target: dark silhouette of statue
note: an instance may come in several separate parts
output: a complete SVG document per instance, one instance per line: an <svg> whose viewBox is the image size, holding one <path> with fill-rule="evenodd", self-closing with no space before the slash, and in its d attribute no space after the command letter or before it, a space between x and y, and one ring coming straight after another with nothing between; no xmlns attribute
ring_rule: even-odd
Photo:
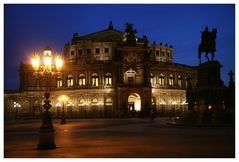
<svg viewBox="0 0 239 162"><path fill-rule="evenodd" d="M114 28L113 29L113 24L111 20L110 20L108 28L109 30L113 30Z"/></svg>
<svg viewBox="0 0 239 162"><path fill-rule="evenodd" d="M130 46L135 46L136 44L136 35L137 31L138 30L134 29L134 25L127 22L125 25L125 30L126 44Z"/></svg>
<svg viewBox="0 0 239 162"><path fill-rule="evenodd" d="M148 46L148 41L149 43L147 36L145 35L143 35L143 46L146 47Z"/></svg>
<svg viewBox="0 0 239 162"><path fill-rule="evenodd" d="M233 76L234 74L231 69L229 73L228 72L229 78L229 86L233 86L234 84Z"/></svg>
<svg viewBox="0 0 239 162"><path fill-rule="evenodd" d="M201 42L198 48L198 55L200 65L201 63L201 53L205 52L207 60L210 61L210 59L208 57L208 53L211 53L212 55L212 60L211 58L212 62L214 57L215 57L216 47L216 39L217 29L215 28L210 32L208 29L208 27L205 27L205 30L202 32L201 37Z"/></svg>

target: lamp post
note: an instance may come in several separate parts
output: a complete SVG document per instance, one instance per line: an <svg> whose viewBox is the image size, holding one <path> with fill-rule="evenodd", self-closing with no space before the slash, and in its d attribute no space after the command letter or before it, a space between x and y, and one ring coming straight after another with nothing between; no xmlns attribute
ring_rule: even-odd
<svg viewBox="0 0 239 162"><path fill-rule="evenodd" d="M56 116L58 120L59 116L59 109L61 106L60 102L59 104L58 102L55 106L57 110L57 116Z"/></svg>
<svg viewBox="0 0 239 162"><path fill-rule="evenodd" d="M73 109L74 105L71 100L69 100L66 106L67 106L67 115L68 113L68 109L69 111L70 116L72 119L73 113ZM68 116L69 116L69 115L68 114Z"/></svg>
<svg viewBox="0 0 239 162"><path fill-rule="evenodd" d="M177 102L174 100L171 104L173 105L174 115L174 120L176 123L176 108Z"/></svg>
<svg viewBox="0 0 239 162"><path fill-rule="evenodd" d="M15 110L16 115L16 119L17 119L18 113L18 109L21 108L21 105L18 103L14 101L14 105L13 106Z"/></svg>
<svg viewBox="0 0 239 162"><path fill-rule="evenodd" d="M100 117L102 117L101 108L103 104L103 102L101 101L98 102L100 113Z"/></svg>
<svg viewBox="0 0 239 162"><path fill-rule="evenodd" d="M62 102L63 108L61 120L61 124L66 124L65 116L65 112L64 108L65 102L66 102L70 99L65 95L63 95L59 97L59 101Z"/></svg>
<svg viewBox="0 0 239 162"><path fill-rule="evenodd" d="M55 132L52 122L52 118L51 114L49 111L50 107L51 109L50 99L49 101L50 93L51 77L55 74L59 75L62 68L63 62L63 61L60 56L56 56L55 59L55 63L53 66L52 61L52 55L51 57L52 52L50 48L51 47L45 47L44 52L43 63L40 62L40 56L36 53L34 53L34 55L32 59L32 65L35 72L34 71L34 76L39 77L45 77L46 81L46 91L44 95L45 97L44 103L43 108L44 106L45 111L43 114L42 124L41 124L39 132L39 143L37 147L37 149L54 149L56 146L54 140L54 130Z"/></svg>

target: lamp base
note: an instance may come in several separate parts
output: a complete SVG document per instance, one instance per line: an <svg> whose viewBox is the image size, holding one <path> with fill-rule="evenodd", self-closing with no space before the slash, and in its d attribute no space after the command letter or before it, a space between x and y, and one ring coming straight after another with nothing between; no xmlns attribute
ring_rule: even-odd
<svg viewBox="0 0 239 162"><path fill-rule="evenodd" d="M62 117L61 120L61 124L66 124L66 120L65 117Z"/></svg>
<svg viewBox="0 0 239 162"><path fill-rule="evenodd" d="M55 130L53 129L40 129L39 132L39 143L37 147L38 150L51 149L57 148L56 147L56 146L54 142L54 134Z"/></svg>

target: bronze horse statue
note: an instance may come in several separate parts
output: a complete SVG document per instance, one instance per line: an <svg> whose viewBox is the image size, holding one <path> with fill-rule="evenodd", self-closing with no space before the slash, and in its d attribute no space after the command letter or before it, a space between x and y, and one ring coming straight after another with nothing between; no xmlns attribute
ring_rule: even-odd
<svg viewBox="0 0 239 162"><path fill-rule="evenodd" d="M208 58L208 53L211 53L212 55L212 61L215 56L216 48L216 39L217 29L215 28L210 32L209 32L207 27L206 27L204 32L202 32L201 42L198 48L198 55L200 65L201 63L201 53L205 52L207 60L210 61L209 56Z"/></svg>

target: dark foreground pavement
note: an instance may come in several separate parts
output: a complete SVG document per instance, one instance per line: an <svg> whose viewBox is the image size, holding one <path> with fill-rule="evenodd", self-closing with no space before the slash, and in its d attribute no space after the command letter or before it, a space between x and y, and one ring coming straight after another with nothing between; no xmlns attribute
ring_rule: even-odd
<svg viewBox="0 0 239 162"><path fill-rule="evenodd" d="M155 157L159 158L168 157L172 158L177 157L210 157L214 158L219 157L235 157L235 133L234 128L222 127L183 127L166 125L166 119L157 119L153 122L150 122L149 119L78 119L74 120L68 120L66 125L61 125L59 120L54 120L55 134L55 142L58 148L50 150L37 150L35 149L38 143L38 130L41 124L41 121L27 121L15 123L5 123L4 130L4 157L8 158L12 157L17 158L44 158L75 158L116 157Z"/></svg>

